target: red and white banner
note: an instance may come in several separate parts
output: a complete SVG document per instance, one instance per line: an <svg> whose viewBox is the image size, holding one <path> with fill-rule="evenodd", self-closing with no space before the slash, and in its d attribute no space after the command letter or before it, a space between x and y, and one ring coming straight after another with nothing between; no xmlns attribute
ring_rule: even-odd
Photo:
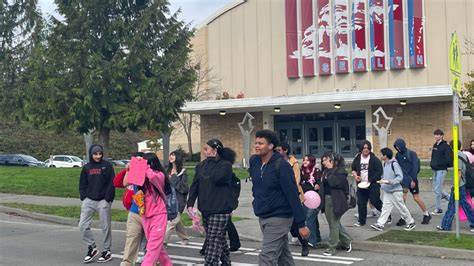
<svg viewBox="0 0 474 266"><path fill-rule="evenodd" d="M408 24L409 42L409 46L410 68L417 68L424 67L425 63L424 40L423 10L423 0L408 0Z"/></svg>
<svg viewBox="0 0 474 266"><path fill-rule="evenodd" d="M301 0L301 14L302 38L301 42L303 75L304 76L315 76L315 61L317 52L316 49L316 30L314 24L313 5L312 0Z"/></svg>
<svg viewBox="0 0 474 266"><path fill-rule="evenodd" d="M353 67L353 72L362 72L367 71L367 55L366 32L366 0L353 0L352 5L352 45Z"/></svg>
<svg viewBox="0 0 474 266"><path fill-rule="evenodd" d="M331 56L332 58L331 49L331 35L332 27L331 12L331 8L329 0L318 0L318 6L317 11L318 19L317 23L318 27L318 46L319 48L318 55L319 75L326 75L331 74Z"/></svg>
<svg viewBox="0 0 474 266"><path fill-rule="evenodd" d="M299 48L298 32L297 23L297 0L285 0L286 24L286 49L287 71L287 77L292 78L299 77L299 67L298 69L300 55Z"/></svg>
<svg viewBox="0 0 474 266"><path fill-rule="evenodd" d="M390 57L390 69L401 69L405 67L404 53L403 18L403 0L389 0L388 5L389 13L388 11L389 23L389 35Z"/></svg>
<svg viewBox="0 0 474 266"><path fill-rule="evenodd" d="M385 70L385 58L386 54L385 49L385 35L384 28L385 10L383 0L370 0L370 26L371 32L370 36L371 46L371 64L372 70Z"/></svg>
<svg viewBox="0 0 474 266"><path fill-rule="evenodd" d="M349 71L349 19L348 4L348 0L334 0L334 25L335 23L334 32L335 68L335 73L348 73Z"/></svg>

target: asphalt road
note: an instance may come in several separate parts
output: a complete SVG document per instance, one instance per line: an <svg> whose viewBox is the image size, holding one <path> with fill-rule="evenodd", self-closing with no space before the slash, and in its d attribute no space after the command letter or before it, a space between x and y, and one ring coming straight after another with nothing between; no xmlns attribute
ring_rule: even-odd
<svg viewBox="0 0 474 266"><path fill-rule="evenodd" d="M77 227L58 225L0 213L0 265L83 265L82 260L86 250L80 239L79 231ZM348 265L457 265L472 265L472 261L453 260L437 258L417 257L355 251L351 253L340 252L334 257L325 257L321 255L324 250L318 249L312 249L308 257L299 257L300 247L291 245L296 265L333 265L337 264ZM192 238L188 246L182 246L176 237L173 237L167 248L174 265L196 265L203 264L203 258L198 252L203 242L203 238ZM238 252L231 254L233 265L256 265L258 261L258 251L261 243L242 241L243 248ZM125 231L114 230L112 249L114 259L105 265L119 265L125 240ZM101 234L100 230L93 230L100 249Z"/></svg>

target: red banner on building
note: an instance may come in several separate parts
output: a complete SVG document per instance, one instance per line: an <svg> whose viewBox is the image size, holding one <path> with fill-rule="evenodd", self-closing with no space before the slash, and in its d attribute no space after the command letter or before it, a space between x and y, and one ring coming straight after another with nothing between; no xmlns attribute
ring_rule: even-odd
<svg viewBox="0 0 474 266"><path fill-rule="evenodd" d="M389 19L389 35L390 57L390 69L401 69L405 67L404 52L404 46L403 23L403 0L389 0L388 5L389 11L388 15Z"/></svg>
<svg viewBox="0 0 474 266"><path fill-rule="evenodd" d="M424 36L423 13L423 0L408 0L408 22L409 44L410 68L417 68L424 67L425 63L424 44Z"/></svg>
<svg viewBox="0 0 474 266"><path fill-rule="evenodd" d="M371 30L370 34L371 48L371 64L372 70L385 70L385 55L386 57L385 48L385 37L384 28L385 10L383 0L370 0L370 26Z"/></svg>
<svg viewBox="0 0 474 266"><path fill-rule="evenodd" d="M318 0L318 45L319 49L318 52L319 74L324 75L331 74L331 56L332 58L331 49L331 24L332 26L330 12L331 7L329 1L330 0Z"/></svg>
<svg viewBox="0 0 474 266"><path fill-rule="evenodd" d="M335 24L334 33L335 67L335 73L348 73L349 71L349 23L348 0L334 0L334 20Z"/></svg>
<svg viewBox="0 0 474 266"><path fill-rule="evenodd" d="M367 71L367 56L366 33L366 0L353 0L352 5L352 24L353 22L352 31L352 42L353 68L353 72L362 72Z"/></svg>
<svg viewBox="0 0 474 266"><path fill-rule="evenodd" d="M286 34L286 48L287 70L287 77L292 78L299 77L299 70L298 68L300 55L299 46L297 23L297 4L296 0L285 0Z"/></svg>
<svg viewBox="0 0 474 266"><path fill-rule="evenodd" d="M316 47L316 32L314 24L313 4L311 0L301 0L301 24L303 33L301 42L302 58L303 76L315 76L315 71Z"/></svg>

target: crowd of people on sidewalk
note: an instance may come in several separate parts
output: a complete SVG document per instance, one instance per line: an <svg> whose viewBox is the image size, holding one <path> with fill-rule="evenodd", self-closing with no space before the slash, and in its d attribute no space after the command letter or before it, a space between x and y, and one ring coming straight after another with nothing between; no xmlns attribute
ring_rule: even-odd
<svg viewBox="0 0 474 266"><path fill-rule="evenodd" d="M408 149L405 141L399 137L393 144L396 155L391 148L383 147L378 157L372 150L372 144L367 140L360 145L360 151L352 161L350 175L346 169L345 159L339 154L328 152L321 156L319 165L314 155L304 155L301 168L298 161L291 153L290 145L279 141L276 133L270 130L257 131L255 137L255 152L249 160L249 175L252 182L253 210L258 219L263 238L258 265L294 265L293 257L289 248L289 233L301 243L301 256L308 256L310 248L325 247L324 256L334 256L338 250L352 252L352 238L341 223L341 218L351 208L357 207L355 228L365 226L368 217L378 216L377 221L369 227L382 232L387 224L391 224L393 206L397 209L402 217L395 224L411 232L417 225L406 204L409 191L422 211L423 217L421 224L429 224L432 216L443 214L442 200L446 199L450 203L437 230L450 231L455 213L454 198L454 184L450 194L443 191L444 178L453 161L453 143L448 144L443 138L444 133L438 128L434 133L435 142L433 146L430 165L433 172L433 190L436 196L436 207L430 214L420 195L418 176L421 166L416 152ZM129 164L116 175L111 164L103 159L104 151L100 145L91 145L89 163L84 166L80 175L79 191L82 203L79 226L83 241L87 246L87 253L82 262L90 263L99 255L98 262L111 261L111 204L115 197L115 188L124 188L123 205L128 210L127 227L123 259L120 265L173 265L166 249L171 234L174 230L184 246L188 244L189 236L182 222L182 216L185 211L199 222L195 207L200 211L205 232L205 240L200 253L204 255L205 265L231 265L230 252L237 251L240 247L239 235L232 221L232 213L237 208L240 191L240 182L233 172L236 153L217 139L211 139L204 144L203 151L207 158L196 166L192 184L188 186L188 176L183 165L183 155L177 151L170 152L167 168L163 167L155 153L136 153L131 156L139 161L144 160L147 166L144 183L138 184L129 177ZM474 214L471 198L474 194L473 178L474 152L474 139L467 150L457 152L459 160L459 195L460 205L474 233ZM99 213L103 239L102 250L100 254L90 229L92 218L95 212ZM318 217L320 213L325 215L329 231L328 242L322 242ZM318 207L307 204L310 194L319 196ZM144 258L138 258L139 250L145 251Z"/></svg>

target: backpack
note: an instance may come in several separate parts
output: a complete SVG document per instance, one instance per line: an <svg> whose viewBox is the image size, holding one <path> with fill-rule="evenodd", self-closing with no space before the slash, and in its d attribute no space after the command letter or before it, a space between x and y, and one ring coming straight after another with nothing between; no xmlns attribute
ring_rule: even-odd
<svg viewBox="0 0 474 266"><path fill-rule="evenodd" d="M351 176L348 175L347 178L349 190L347 202L348 203L348 207L351 209L355 208L357 205L357 185L355 179Z"/></svg>
<svg viewBox="0 0 474 266"><path fill-rule="evenodd" d="M178 213L178 201L176 195L176 191L174 187L170 186L171 188L171 193L167 194L166 195L166 202L165 200L168 218L169 221L173 220L177 217Z"/></svg>
<svg viewBox="0 0 474 266"><path fill-rule="evenodd" d="M412 165L414 165L414 167L413 171L417 174L420 172L421 168L421 162L416 153L416 152L409 150L408 150L407 154L407 158L411 163L416 162Z"/></svg>
<svg viewBox="0 0 474 266"><path fill-rule="evenodd" d="M467 189L471 189L474 188L474 164L472 163L470 163L462 157L460 156L457 157L466 165L466 172L464 177L465 179L465 184Z"/></svg>
<svg viewBox="0 0 474 266"><path fill-rule="evenodd" d="M236 195L237 199L239 198L241 189L241 182L239 178L234 174L236 173L232 173L231 186L232 192Z"/></svg>

